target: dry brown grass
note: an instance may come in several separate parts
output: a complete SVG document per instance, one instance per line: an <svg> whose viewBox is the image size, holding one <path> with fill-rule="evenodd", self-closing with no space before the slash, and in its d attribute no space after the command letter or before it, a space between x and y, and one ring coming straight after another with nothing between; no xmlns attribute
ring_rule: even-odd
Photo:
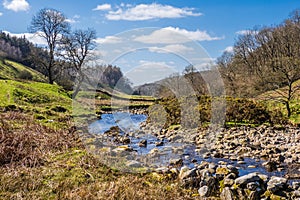
<svg viewBox="0 0 300 200"><path fill-rule="evenodd" d="M79 142L74 129L64 130L49 128L34 121L33 117L23 113L9 112L0 114L0 199L18 199L22 200L51 199L103 199L114 200L169 199L196 199L197 190L186 190L180 187L177 179L171 179L164 175L142 174L126 174L111 169L103 165L100 160L88 154L87 152Z"/></svg>
<svg viewBox="0 0 300 200"><path fill-rule="evenodd" d="M55 130L35 122L33 118L27 115L23 114L19 112L9 112L5 113L0 113L0 166L5 165L21 165L31 167L38 166L43 164L47 155L54 151L60 151L64 149L70 148L78 145L75 141L76 141L76 137L74 129L64 130Z"/></svg>

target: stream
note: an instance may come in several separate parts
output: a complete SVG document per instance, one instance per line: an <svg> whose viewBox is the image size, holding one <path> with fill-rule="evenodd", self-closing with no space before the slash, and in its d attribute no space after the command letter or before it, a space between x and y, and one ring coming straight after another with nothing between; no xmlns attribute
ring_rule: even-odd
<svg viewBox="0 0 300 200"><path fill-rule="evenodd" d="M145 134L140 131L140 123L144 122L147 118L147 116L142 114L134 114L119 112L120 113L106 114L102 114L100 119L90 124L89 129L90 133L98 134L102 134L102 135L112 127L119 126L122 131L119 135L126 135L130 140L129 146L136 152L138 156L137 160L142 163L145 162L151 162L151 166L154 166L158 168L168 166L172 159L183 159L183 164L191 168L195 166L195 163L201 163L201 161L205 161L212 162L216 164L220 164L225 163L237 167L241 176L253 172L259 172L271 176L284 176L285 170L281 171L269 172L262 166L263 160L256 160L249 158L244 158L244 163L241 163L227 159L221 158L214 158L212 157L204 159L200 153L196 151L196 147L194 144L176 143L170 142L165 139L161 140L151 134ZM161 152L159 156L154 159L145 161L144 157L153 152L153 148L157 151ZM138 144L143 140L147 140L147 145L142 147ZM112 135L106 137L111 137L111 141L113 141ZM116 144L116 146L120 146L123 144ZM158 141L162 144L157 145Z"/></svg>

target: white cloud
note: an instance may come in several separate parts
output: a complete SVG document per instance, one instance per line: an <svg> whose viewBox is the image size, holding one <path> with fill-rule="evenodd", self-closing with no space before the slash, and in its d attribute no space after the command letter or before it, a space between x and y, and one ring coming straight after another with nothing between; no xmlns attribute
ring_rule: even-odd
<svg viewBox="0 0 300 200"><path fill-rule="evenodd" d="M45 46L43 45L47 45L47 43L44 38L40 37L38 33L11 33L7 31L2 31L12 36L14 36L20 38L25 36L26 39L35 44Z"/></svg>
<svg viewBox="0 0 300 200"><path fill-rule="evenodd" d="M250 30L239 30L241 31L237 31L236 34L241 35L245 35L250 34L253 35L251 34L255 35L258 34L258 31Z"/></svg>
<svg viewBox="0 0 300 200"><path fill-rule="evenodd" d="M170 44L172 45L168 45L164 47L151 47L148 49L152 52L163 53L170 53L168 52L175 53L184 53L189 51L193 51L193 48L180 44Z"/></svg>
<svg viewBox="0 0 300 200"><path fill-rule="evenodd" d="M25 0L4 0L3 4L4 8L9 9L7 10L12 10L16 12L21 11L25 11L29 10L30 6L28 2Z"/></svg>
<svg viewBox="0 0 300 200"><path fill-rule="evenodd" d="M112 44L121 43L122 41L122 39L118 37L114 36L107 36L104 38L98 38L96 39L96 43L102 44L106 43L104 44Z"/></svg>
<svg viewBox="0 0 300 200"><path fill-rule="evenodd" d="M118 9L113 11L113 10L109 11L106 15L107 20L119 20L138 21L154 19L165 18L180 18L188 16L199 16L203 14L199 13L195 13L193 12L194 8L179 8L168 5L165 5L154 3L150 4L141 4L134 6L129 5L118 7Z"/></svg>
<svg viewBox="0 0 300 200"><path fill-rule="evenodd" d="M189 31L185 29L176 28L172 27L167 27L152 32L150 35L145 35L135 38L135 41L146 43L159 44L175 44L188 42L192 40L201 41L206 41L219 40L224 38L222 37L213 37L209 35L206 31L201 31L197 29L196 31Z"/></svg>
<svg viewBox="0 0 300 200"><path fill-rule="evenodd" d="M229 46L227 47L222 51L225 52L233 52L234 48L233 50L233 46Z"/></svg>
<svg viewBox="0 0 300 200"><path fill-rule="evenodd" d="M92 10L99 11L111 10L111 5L109 4L100 4L102 5L97 5L97 7Z"/></svg>
<svg viewBox="0 0 300 200"><path fill-rule="evenodd" d="M78 15L74 15L72 18L66 19L67 22L72 23L78 23L79 21L77 20L81 17Z"/></svg>
<svg viewBox="0 0 300 200"><path fill-rule="evenodd" d="M3 13L0 12L0 16L3 16Z"/></svg>

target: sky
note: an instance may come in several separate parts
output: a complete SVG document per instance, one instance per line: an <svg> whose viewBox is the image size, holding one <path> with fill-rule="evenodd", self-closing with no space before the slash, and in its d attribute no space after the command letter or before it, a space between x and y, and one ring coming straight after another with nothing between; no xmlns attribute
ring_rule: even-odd
<svg viewBox="0 0 300 200"><path fill-rule="evenodd" d="M131 80L136 85L155 81L171 74L182 72L187 65L192 64L199 69L205 69L226 51L231 51L238 36L256 27L271 26L280 24L287 18L293 10L300 9L300 0L250 0L246 1L226 0L189 0L185 1L179 0L134 1L122 0L113 1L97 0L89 0L85 1L73 0L2 0L0 6L0 29L16 36L25 36L31 41L39 45L45 42L34 34L27 32L32 18L41 8L54 8L65 14L73 29L82 29L93 28L97 33L97 48L98 62L117 65Z"/></svg>

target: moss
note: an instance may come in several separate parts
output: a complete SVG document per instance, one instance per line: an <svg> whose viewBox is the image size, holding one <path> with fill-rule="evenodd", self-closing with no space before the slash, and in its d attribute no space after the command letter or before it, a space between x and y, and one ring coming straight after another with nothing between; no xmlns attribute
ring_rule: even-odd
<svg viewBox="0 0 300 200"><path fill-rule="evenodd" d="M234 183L232 187L234 190L235 188L235 190L239 188L239 185Z"/></svg>
<svg viewBox="0 0 300 200"><path fill-rule="evenodd" d="M286 200L287 198L273 194L271 194L270 199L271 200Z"/></svg>
<svg viewBox="0 0 300 200"><path fill-rule="evenodd" d="M224 180L220 180L222 181L219 181L219 186L220 194L222 192L225 187Z"/></svg>
<svg viewBox="0 0 300 200"><path fill-rule="evenodd" d="M263 195L263 197L270 197L272 193L268 190L266 190Z"/></svg>
<svg viewBox="0 0 300 200"><path fill-rule="evenodd" d="M226 175L230 173L230 171L225 167L218 167L216 170L216 174Z"/></svg>

